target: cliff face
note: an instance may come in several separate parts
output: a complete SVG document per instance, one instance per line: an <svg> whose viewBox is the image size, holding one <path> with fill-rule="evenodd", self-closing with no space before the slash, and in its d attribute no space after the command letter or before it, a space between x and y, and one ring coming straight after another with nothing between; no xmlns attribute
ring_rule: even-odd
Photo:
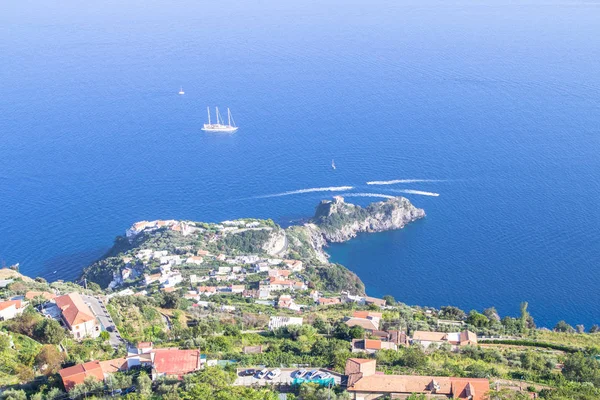
<svg viewBox="0 0 600 400"><path fill-rule="evenodd" d="M342 197L337 196L332 200L323 200L317 207L312 223L319 228L324 241L331 242L344 242L354 237L361 232L379 232L403 228L406 224L425 217L425 212L411 204L407 198L397 197L386 201L373 203L364 208L352 204L346 203Z"/></svg>
<svg viewBox="0 0 600 400"><path fill-rule="evenodd" d="M411 204L409 200L402 197L398 197L385 201L373 203L364 208L350 203L346 203L342 197L337 196L332 200L324 200L320 202L311 221L301 226L294 226L287 229L288 237L293 237L290 241L288 250L301 254L306 258L311 259L323 264L329 264L328 256L324 250L328 243L337 242L343 242L351 239L361 232L380 232L390 230L400 229L409 223L425 216L425 212Z"/></svg>

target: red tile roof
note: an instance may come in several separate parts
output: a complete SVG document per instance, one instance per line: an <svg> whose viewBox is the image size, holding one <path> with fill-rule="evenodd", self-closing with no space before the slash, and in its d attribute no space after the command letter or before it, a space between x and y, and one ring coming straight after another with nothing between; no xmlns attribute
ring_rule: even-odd
<svg viewBox="0 0 600 400"><path fill-rule="evenodd" d="M10 300L8 301L0 302L0 311L4 310L14 305L17 309L21 308L21 300Z"/></svg>
<svg viewBox="0 0 600 400"><path fill-rule="evenodd" d="M128 367L127 360L124 356L120 358L118 358L105 361L100 361L100 365L104 374L112 373L120 371L125 371Z"/></svg>
<svg viewBox="0 0 600 400"><path fill-rule="evenodd" d="M83 383L85 378L89 377L93 377L101 381L104 379L104 374L101 366L98 361L93 361L77 365L60 370L59 373L63 381L64 386L67 391L71 390L75 385Z"/></svg>
<svg viewBox="0 0 600 400"><path fill-rule="evenodd" d="M27 291L24 297L30 300L35 298L36 297L40 296L44 298L46 300L51 300L57 297L54 293L53 293L42 291L44 292L38 291Z"/></svg>
<svg viewBox="0 0 600 400"><path fill-rule="evenodd" d="M374 350L379 350L382 348L382 344L381 340L377 340L365 339L364 341L364 345L365 349Z"/></svg>
<svg viewBox="0 0 600 400"><path fill-rule="evenodd" d="M200 352L197 350L162 349L156 349L154 359L154 369L160 374L180 376L196 371L200 368Z"/></svg>
<svg viewBox="0 0 600 400"><path fill-rule="evenodd" d="M349 378L354 378L349 381L348 391L353 392L363 392L389 394L434 393L454 398L462 399L483 400L486 394L489 390L489 380L480 378L466 378L401 375L386 375L375 372L374 368L368 370L361 368L360 372L350 373L354 371L349 362L360 364L375 363L375 360L364 360L352 358L348 360L346 367L346 374L349 374Z"/></svg>
<svg viewBox="0 0 600 400"><path fill-rule="evenodd" d="M354 311L353 313L353 317L356 318L382 318L382 313L378 312L370 311Z"/></svg>
<svg viewBox="0 0 600 400"><path fill-rule="evenodd" d="M78 293L69 293L71 294L56 297L55 301L62 313L63 317L69 326L72 327L79 324L95 320L92 312Z"/></svg>

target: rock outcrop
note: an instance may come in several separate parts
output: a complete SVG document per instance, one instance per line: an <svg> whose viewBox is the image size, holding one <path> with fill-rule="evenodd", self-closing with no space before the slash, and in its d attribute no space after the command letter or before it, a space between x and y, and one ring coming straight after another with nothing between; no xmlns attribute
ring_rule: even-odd
<svg viewBox="0 0 600 400"><path fill-rule="evenodd" d="M354 237L360 232L379 232L403 228L407 224L426 216L424 210L416 207L406 198L398 197L385 201L373 203L364 208L353 204L346 203L342 197L337 196L332 200L323 200L317 207L312 223L319 228L325 241L330 242L344 242Z"/></svg>
<svg viewBox="0 0 600 400"><path fill-rule="evenodd" d="M292 229L297 240L293 240L290 244L290 249L298 252L302 249L310 248L310 253L303 251L307 255L324 264L328 263L328 256L324 250L328 243L344 242L353 238L360 232L379 232L404 228L406 224L424 217L424 210L416 207L406 198L398 197L385 201L373 203L364 208L354 204L346 203L342 197L337 196L332 200L324 200L320 202L311 221L303 225L288 228L288 232Z"/></svg>

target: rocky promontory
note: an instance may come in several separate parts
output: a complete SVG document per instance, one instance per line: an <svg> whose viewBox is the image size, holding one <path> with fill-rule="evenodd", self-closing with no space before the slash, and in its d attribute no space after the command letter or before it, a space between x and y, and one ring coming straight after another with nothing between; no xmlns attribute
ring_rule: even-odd
<svg viewBox="0 0 600 400"><path fill-rule="evenodd" d="M348 241L353 238L359 233L373 233L404 228L406 224L425 217L424 210L416 207L407 199L403 197L396 197L384 201L372 203L365 207L345 202L344 197L336 196L331 200L322 200L316 208L314 217L306 224L299 226L293 226L285 230L288 236L294 239L290 241L291 249L302 253L323 263L328 262L328 256L324 250L328 243L336 243Z"/></svg>
<svg viewBox="0 0 600 400"><path fill-rule="evenodd" d="M345 202L342 197L337 196L332 200L324 200L318 205L312 222L320 228L324 239L328 242L344 242L354 237L360 232L379 232L403 228L407 224L426 216L424 210L416 207L406 198L398 197L386 201L371 203L365 208Z"/></svg>

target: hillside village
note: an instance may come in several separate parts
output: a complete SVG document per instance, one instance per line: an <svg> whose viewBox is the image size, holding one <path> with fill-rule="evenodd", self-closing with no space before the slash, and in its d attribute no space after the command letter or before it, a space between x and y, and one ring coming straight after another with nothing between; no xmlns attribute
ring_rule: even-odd
<svg viewBox="0 0 600 400"><path fill-rule="evenodd" d="M131 398L306 399L528 399L599 398L600 366L594 357L600 353L600 336L596 333L577 333L565 323L559 323L553 332L536 328L525 302L518 317L500 317L494 308L466 313L452 305L439 309L406 305L389 296L382 298L367 296L360 278L323 258L322 247L327 241L314 234L323 228L313 222L284 229L268 220L243 219L216 224L185 221L142 221L129 228L106 257L87 268L78 284L31 279L7 268L0 275L0 381L3 399L53 399L119 396ZM357 221L330 213L321 223L342 227ZM347 206L336 199L336 210ZM361 218L372 218L360 211Z"/></svg>

